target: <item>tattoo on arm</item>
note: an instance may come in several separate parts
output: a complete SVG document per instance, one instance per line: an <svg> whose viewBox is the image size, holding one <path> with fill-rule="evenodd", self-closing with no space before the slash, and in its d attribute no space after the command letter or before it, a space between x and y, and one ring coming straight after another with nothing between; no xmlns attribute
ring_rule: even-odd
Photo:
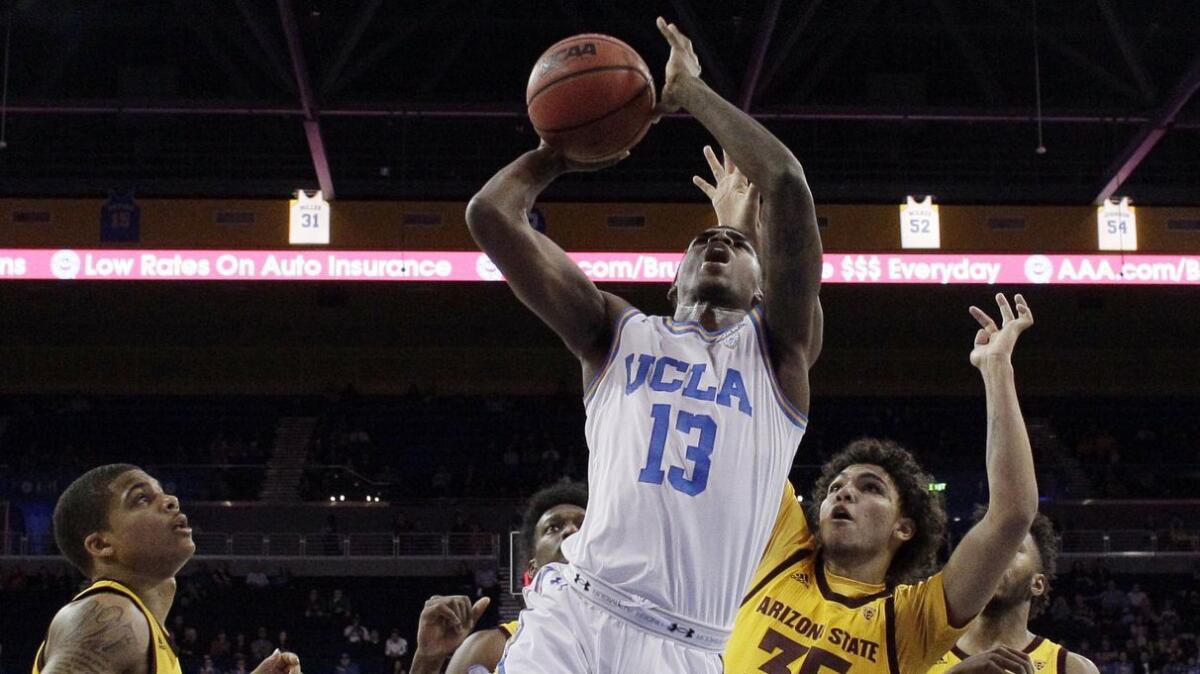
<svg viewBox="0 0 1200 674"><path fill-rule="evenodd" d="M68 625L63 625L66 632L47 661L46 674L102 673L123 674L127 672L141 672L145 659L137 647L139 639L134 626L138 615L127 608L91 600L81 607L82 615Z"/></svg>

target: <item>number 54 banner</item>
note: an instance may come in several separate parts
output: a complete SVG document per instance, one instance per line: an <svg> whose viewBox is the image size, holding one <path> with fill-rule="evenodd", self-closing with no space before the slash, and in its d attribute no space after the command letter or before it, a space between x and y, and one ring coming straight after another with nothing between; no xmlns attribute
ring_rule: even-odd
<svg viewBox="0 0 1200 674"><path fill-rule="evenodd" d="M330 207L319 190L311 197L303 190L297 190L297 199L289 200L289 244L328 244L330 240Z"/></svg>

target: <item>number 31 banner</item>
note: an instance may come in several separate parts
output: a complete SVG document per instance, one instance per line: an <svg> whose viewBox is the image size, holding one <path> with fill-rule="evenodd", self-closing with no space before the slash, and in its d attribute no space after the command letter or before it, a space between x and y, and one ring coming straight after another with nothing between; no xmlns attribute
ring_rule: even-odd
<svg viewBox="0 0 1200 674"><path fill-rule="evenodd" d="M289 244L327 245L330 241L330 207L319 190L310 198L304 190L297 190L297 199L289 200Z"/></svg>

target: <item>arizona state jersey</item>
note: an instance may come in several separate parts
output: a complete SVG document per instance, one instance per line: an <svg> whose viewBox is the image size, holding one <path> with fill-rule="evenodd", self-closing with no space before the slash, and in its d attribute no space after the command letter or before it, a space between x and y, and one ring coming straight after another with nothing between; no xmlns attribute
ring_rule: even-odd
<svg viewBox="0 0 1200 674"><path fill-rule="evenodd" d="M925 672L949 649L966 629L949 626L941 573L915 585L877 586L836 576L825 569L820 550L808 526L791 484L786 485L779 515L770 543L739 613L725 655L726 674L805 674L886 672L893 674Z"/></svg>
<svg viewBox="0 0 1200 674"><path fill-rule="evenodd" d="M1065 647L1041 637L1035 637L1023 650L1030 658L1036 671L1040 674L1065 674L1067 658L1069 651ZM943 674L957 664L971 656L956 645L928 670L928 674Z"/></svg>
<svg viewBox="0 0 1200 674"><path fill-rule="evenodd" d="M73 602L99 593L111 593L123 596L131 600L142 613L149 627L151 636L147 654L147 674L182 674L178 659L168 639L162 626L137 595L130 589L117 581L107 580L98 580L73 598ZM37 652L31 674L39 674L45 665L45 653L46 643L44 640Z"/></svg>
<svg viewBox="0 0 1200 674"><path fill-rule="evenodd" d="M517 631L519 625L519 621L513 621L501 624L496 628L505 634L506 638L511 638Z"/></svg>

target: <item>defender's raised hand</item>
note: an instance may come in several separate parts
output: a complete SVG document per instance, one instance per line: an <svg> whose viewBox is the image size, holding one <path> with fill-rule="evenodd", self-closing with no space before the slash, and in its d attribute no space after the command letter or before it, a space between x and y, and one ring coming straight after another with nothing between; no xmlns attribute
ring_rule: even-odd
<svg viewBox="0 0 1200 674"><path fill-rule="evenodd" d="M467 596L441 596L435 595L428 599L420 615L417 636L417 649L424 655L443 657L450 655L467 637L490 603L490 598L484 597L472 604Z"/></svg>
<svg viewBox="0 0 1200 674"><path fill-rule="evenodd" d="M970 362L977 368L981 367L986 361L998 359L1006 361L1010 358L1020 333L1032 325L1034 321L1031 310L1021 294L1014 295L1017 311L1015 316L1007 298L1001 293L997 293L996 300L1003 323L998 327L992 318L980 308L972 305L968 310L981 326L976 335L973 349L970 355Z"/></svg>
<svg viewBox="0 0 1200 674"><path fill-rule="evenodd" d="M704 192L711 201L718 218L718 225L735 228L747 235L757 246L760 211L760 192L733 163L727 153L723 164L717 158L711 146L705 146L703 152L712 172L715 184L711 184L699 176L693 176L693 183Z"/></svg>

